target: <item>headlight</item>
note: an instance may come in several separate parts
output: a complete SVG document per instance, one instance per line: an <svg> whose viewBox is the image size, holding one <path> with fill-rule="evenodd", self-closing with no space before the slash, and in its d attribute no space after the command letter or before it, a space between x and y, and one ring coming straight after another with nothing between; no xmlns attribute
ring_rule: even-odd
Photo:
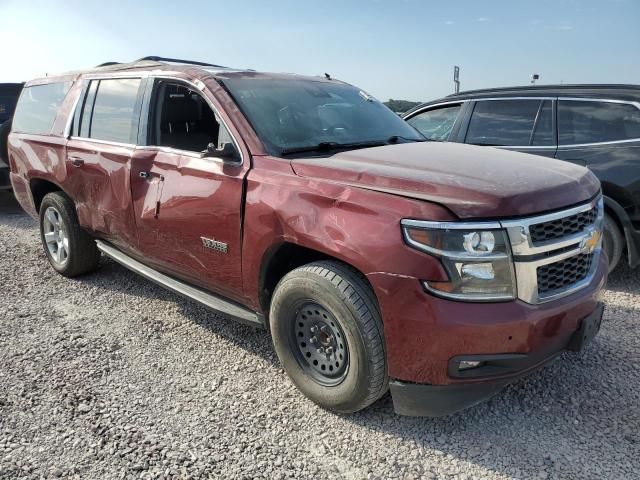
<svg viewBox="0 0 640 480"><path fill-rule="evenodd" d="M508 237L505 230L497 223L431 222L404 219L402 223L403 234L407 244L439 258L448 274L449 281L442 282L424 281L425 288L437 295L450 299L473 301L501 301L515 298L515 279Z"/></svg>

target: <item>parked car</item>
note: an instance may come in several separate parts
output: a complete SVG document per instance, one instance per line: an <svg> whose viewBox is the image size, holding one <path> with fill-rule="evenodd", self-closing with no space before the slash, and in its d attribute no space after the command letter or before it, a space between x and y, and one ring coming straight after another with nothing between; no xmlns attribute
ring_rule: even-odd
<svg viewBox="0 0 640 480"><path fill-rule="evenodd" d="M374 402L390 388L396 412L413 415L444 415L477 403L566 350L580 350L598 331L604 309L598 298L606 278L607 260L599 245L604 211L598 179L586 168L519 153L425 141L417 131L363 90L335 79L264 73L152 57L128 64L120 64L28 82L18 104L9 141L12 185L22 207L39 221L44 251L53 269L69 278L96 270L101 252L145 277L238 320L270 329L276 353L293 383L315 403L337 412L355 412Z"/></svg>
<svg viewBox="0 0 640 480"><path fill-rule="evenodd" d="M640 262L640 85L551 85L474 90L453 95L418 106L404 115L406 120L431 140L456 142L497 147L545 156L587 166L601 181L605 204L605 223L604 246L609 259L610 271L617 266L625 250L629 265L635 268Z"/></svg>
<svg viewBox="0 0 640 480"><path fill-rule="evenodd" d="M15 107L18 98L22 89L23 83L0 83L0 189L5 189L10 188L9 171L7 156L7 137L11 127L11 120Z"/></svg>

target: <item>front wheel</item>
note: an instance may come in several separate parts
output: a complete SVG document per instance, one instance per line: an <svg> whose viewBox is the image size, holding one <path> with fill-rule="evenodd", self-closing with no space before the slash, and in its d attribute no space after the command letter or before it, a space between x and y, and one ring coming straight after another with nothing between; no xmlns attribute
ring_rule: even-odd
<svg viewBox="0 0 640 480"><path fill-rule="evenodd" d="M603 248L608 257L609 265L608 270L610 274L617 266L621 259L624 247L624 237L617 224L608 214L605 214L604 221L603 244Z"/></svg>
<svg viewBox="0 0 640 480"><path fill-rule="evenodd" d="M41 237L45 252L50 263L57 272L68 277L72 277L93 271L97 268L100 254L93 239L79 225L74 205L70 199L63 192L54 192L46 195L41 202L39 214Z"/></svg>
<svg viewBox="0 0 640 480"><path fill-rule="evenodd" d="M382 322L375 297L369 285L361 274L348 266L334 261L322 261L309 264L296 269L286 275L277 286L272 300L270 312L270 325L275 349L283 367L297 388L313 401L323 407L341 413L351 413L365 408L383 395L388 387L388 378Z"/></svg>

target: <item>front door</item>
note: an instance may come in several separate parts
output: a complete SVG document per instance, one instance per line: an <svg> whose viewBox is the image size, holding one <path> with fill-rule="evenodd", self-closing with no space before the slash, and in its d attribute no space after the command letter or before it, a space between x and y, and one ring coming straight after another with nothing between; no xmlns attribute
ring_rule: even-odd
<svg viewBox="0 0 640 480"><path fill-rule="evenodd" d="M248 169L248 160L241 157L226 160L208 157L206 152L209 145L218 146L233 140L208 100L194 87L179 81L155 79L149 103L147 146L137 148L132 161L131 188L138 233L138 248L146 260L160 269L206 288L240 299L242 292L241 265L241 219L244 178Z"/></svg>

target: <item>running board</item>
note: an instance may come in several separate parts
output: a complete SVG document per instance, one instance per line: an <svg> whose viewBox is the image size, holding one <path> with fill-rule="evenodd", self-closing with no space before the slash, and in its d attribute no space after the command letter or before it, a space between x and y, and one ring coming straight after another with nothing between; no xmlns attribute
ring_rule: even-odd
<svg viewBox="0 0 640 480"><path fill-rule="evenodd" d="M96 240L96 244L99 250L106 255L130 270L172 291L195 301L213 310L246 324L256 327L264 327L264 317L260 314L231 301L227 300L164 274L153 269L130 257L104 241Z"/></svg>

